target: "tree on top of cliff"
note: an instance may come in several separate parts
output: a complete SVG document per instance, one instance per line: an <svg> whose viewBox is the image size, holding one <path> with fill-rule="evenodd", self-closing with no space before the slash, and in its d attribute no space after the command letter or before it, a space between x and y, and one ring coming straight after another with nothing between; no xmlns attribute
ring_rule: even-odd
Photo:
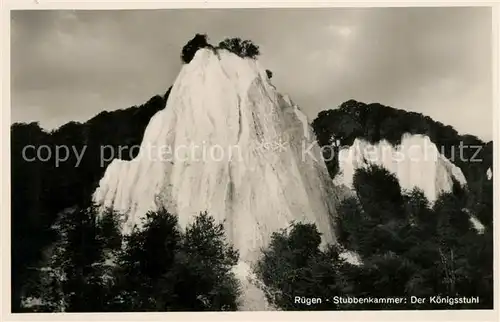
<svg viewBox="0 0 500 322"><path fill-rule="evenodd" d="M205 34L196 34L191 40L187 42L187 44L183 47L182 51L181 56L182 61L187 64L193 59L197 51L201 48L211 47L207 40L207 35Z"/></svg>
<svg viewBox="0 0 500 322"><path fill-rule="evenodd" d="M260 55L260 51L258 46L254 44L251 40L243 40L240 38L227 38L219 43L218 48L227 50L239 56L239 57L246 58L246 57L254 59L259 55Z"/></svg>

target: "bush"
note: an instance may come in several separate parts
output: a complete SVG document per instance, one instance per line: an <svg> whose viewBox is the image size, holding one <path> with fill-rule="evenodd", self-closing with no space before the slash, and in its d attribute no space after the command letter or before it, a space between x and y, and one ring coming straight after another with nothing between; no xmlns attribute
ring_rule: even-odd
<svg viewBox="0 0 500 322"><path fill-rule="evenodd" d="M197 51L201 48L211 47L210 46L207 40L207 35L205 34L197 34L183 47L182 51L181 56L182 61L187 64L193 59Z"/></svg>
<svg viewBox="0 0 500 322"><path fill-rule="evenodd" d="M289 230L283 230L272 235L270 246L264 250L262 256L257 263L255 271L257 276L262 280L265 286L264 290L268 301L273 305L281 309L290 310L327 310L337 308L332 302L327 302L326 298L335 295L340 295L345 289L346 284L342 271L343 262L338 259L339 252L337 248L331 247L324 252L319 250L320 240L320 234L314 224L293 223ZM315 297L323 297L323 302L311 306L294 302L296 296Z"/></svg>
<svg viewBox="0 0 500 322"><path fill-rule="evenodd" d="M50 256L46 267L40 270L40 280L29 296L42 300L42 305L37 309L46 312L100 312L105 310L110 299L109 281L108 277L111 273L111 267L107 265L106 260L112 252L120 248L121 240L117 234L116 223L110 212L106 213L104 220L100 223L97 222L97 210L93 207L76 209L74 212L62 214L54 227L58 234L58 241L46 252Z"/></svg>
<svg viewBox="0 0 500 322"><path fill-rule="evenodd" d="M217 49L224 49L229 51L237 55L242 58L246 58L246 57L254 59L260 54L259 47L249 40L245 40L243 41L239 38L227 38L219 43Z"/></svg>
<svg viewBox="0 0 500 322"><path fill-rule="evenodd" d="M107 210L100 220L96 220L96 209L91 207L62 217L55 228L59 233L59 240L51 250L49 264L41 271L39 281L30 286L28 297L42 299L42 305L28 307L32 311L57 312L163 311L204 311L237 310L239 291L239 283L231 271L239 258L238 253L226 242L223 226L205 213L195 218L194 223L186 228L184 233L180 231L176 217L163 210L147 213L142 229L135 229L129 236L122 236L119 231L117 214Z"/></svg>
<svg viewBox="0 0 500 322"><path fill-rule="evenodd" d="M115 299L112 310L125 311L207 311L236 310L238 305L239 285L231 269L238 262L239 254L227 243L223 227L207 214L203 213L196 217L194 222L186 228L185 233L179 230L177 217L163 210L147 214L142 230L136 230L124 240L126 246L118 257L118 264L114 275L116 282L113 298Z"/></svg>

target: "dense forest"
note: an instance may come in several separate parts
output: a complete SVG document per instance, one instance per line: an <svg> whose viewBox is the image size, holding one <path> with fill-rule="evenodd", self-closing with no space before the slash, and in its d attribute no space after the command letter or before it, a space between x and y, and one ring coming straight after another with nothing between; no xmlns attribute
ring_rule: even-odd
<svg viewBox="0 0 500 322"><path fill-rule="evenodd" d="M204 212L184 231L178 229L176 216L163 211L146 214L142 228L125 237L119 232L119 216L110 211L101 216L90 202L90 198L111 159L101 159L102 148L108 146L124 151L118 158L129 160L136 156L146 128L152 116L165 107L171 89L163 95L153 97L145 104L111 112L102 112L84 123L70 122L52 131L43 130L38 123L16 123L11 126L11 276L13 312L61 312L220 310L235 310L238 306L239 285L230 270L238 261L238 253L226 242L223 227ZM321 112L312 124L320 145L348 146L358 137L374 143L384 139L397 145L403 133L425 134L464 172L469 185L442 195L431 206L420 191L401 192L398 180L386 170L376 167L357 171L354 178L355 196L345 199L338 208L337 229L339 244L320 249L320 236L315 226L296 223L286 230L275 232L268 248L262 250L262 257L254 269L265 285L266 298L277 308L286 310L337 309L450 309L450 306L423 304L353 306L326 302L311 307L294 303L294 296L310 296L328 298L335 296L480 296L480 305L459 304L453 308L491 308L493 300L493 180L488 179L486 173L493 165L493 144L471 135L461 135L455 130L420 114L399 110L379 104L365 104L351 99L336 109ZM206 47L226 49L242 57L255 58L259 53L258 46L238 38L226 39L216 47L209 44L205 35L197 35L182 49L181 60L188 64L198 49ZM52 157L59 146L67 146L84 152L80 161L72 152L66 161L56 165ZM457 156L459 144L481 146L479 155L473 156L477 149L465 149L465 160ZM35 150L25 150L27 146L46 147L42 154L47 160L30 160ZM483 232L476 231L468 221L471 212L486 226ZM341 256L346 250L358 255L360 263L350 263ZM333 178L337 172L337 163L335 158L326 164ZM474 157L482 162L468 162Z"/></svg>
<svg viewBox="0 0 500 322"><path fill-rule="evenodd" d="M235 310L238 304L239 286L231 270L238 260L238 253L226 242L223 227L206 213L200 214L184 231L180 231L176 217L163 210L148 213L143 220L142 229L133 231L130 235L121 236L117 215L108 210L101 217L93 206L89 206L61 216L56 223L58 238L47 252L48 262L39 273L39 281L27 286L32 302L29 310L37 312L131 312L154 311L210 311Z"/></svg>
<svg viewBox="0 0 500 322"><path fill-rule="evenodd" d="M431 309L484 309L493 307L493 228L490 222L483 232L476 231L471 224L459 192L452 192L441 195L434 205L430 205L420 190L416 189L406 194L402 193L397 179L387 170L374 166L368 169L361 169L356 172L354 180L356 196L345 199L338 208L337 233L339 244L320 249L320 236L315 226L295 223L290 228L274 234L270 245L257 265L257 273L267 287L266 296L270 302L280 309L289 310ZM335 296L377 298L401 297L407 299L404 303L368 303L364 304L338 303L334 301ZM478 297L479 303L459 303L452 305L440 303L431 303L429 299L433 297ZM310 305L295 302L295 296L321 298L323 302ZM358 263L347 261L340 255L346 251L353 252L359 256ZM410 296L428 298L425 303L411 303Z"/></svg>
<svg viewBox="0 0 500 322"><path fill-rule="evenodd" d="M57 235L52 227L61 211L73 207L81 207L87 203L110 161L101 163L101 147L108 146L127 148L121 158L127 159L135 156L133 146L140 145L144 131L151 117L158 111L164 108L170 89L165 95L152 97L146 104L112 112L104 111L84 123L70 122L51 132L47 132L36 123L16 123L11 126L11 219L12 239L11 248L12 267L12 307L14 311L19 310L25 282L37 278L39 262L43 259L44 248L56 241ZM52 156L54 156L56 147L63 145L73 147L81 151L85 145L86 149L79 166L75 154L71 153L68 160L56 165L53 157L45 162L37 158L32 163L23 157L23 149L28 146L41 147L48 147ZM29 160L35 156L32 149L24 151ZM43 159L49 156L49 152L40 149Z"/></svg>
<svg viewBox="0 0 500 322"><path fill-rule="evenodd" d="M377 103L367 104L353 100L348 100L335 109L321 111L312 124L319 143L322 146L331 144L338 140L340 146L351 145L356 138L360 138L372 143L385 140L394 145L398 144L404 133L427 135L432 142L436 144L442 153L460 167L467 179L477 175L475 171L481 168L480 172L484 174L488 168L493 166L493 141L484 142L475 136L469 134L461 135L451 126L445 125L419 113L397 109ZM474 155L476 151L464 149L464 158L460 158L459 144L466 146L483 146L479 155ZM473 159L481 159L483 162L466 162ZM334 162L332 160L331 169L335 174Z"/></svg>
<svg viewBox="0 0 500 322"><path fill-rule="evenodd" d="M467 134L461 135L451 126L445 125L419 113L397 109L377 103L367 104L353 100L348 100L335 109L321 111L312 123L318 142L319 146L334 145L335 149L324 149L324 154L334 153L333 157L325 154L326 163L332 178L338 173L338 149L344 146L350 146L356 138L365 140L371 143L376 143L384 139L394 145L399 143L403 134L405 133L426 135L438 147L439 151L461 169L467 180L467 208L475 214L483 222L491 222L492 211L490 213L492 198L492 185L487 176L488 169L493 169L493 141L484 142L475 136Z"/></svg>

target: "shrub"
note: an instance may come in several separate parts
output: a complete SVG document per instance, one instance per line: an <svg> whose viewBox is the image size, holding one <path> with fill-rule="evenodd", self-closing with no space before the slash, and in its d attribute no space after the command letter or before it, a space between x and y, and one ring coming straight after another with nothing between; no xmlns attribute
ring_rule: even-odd
<svg viewBox="0 0 500 322"><path fill-rule="evenodd" d="M193 59L197 51L201 48L211 47L207 40L207 35L205 34L197 34L183 47L182 51L181 56L182 61L187 64Z"/></svg>
<svg viewBox="0 0 500 322"><path fill-rule="evenodd" d="M242 58L246 58L246 57L254 59L260 54L259 47L249 40L245 40L243 41L239 38L227 38L219 43L218 48L227 50L237 55Z"/></svg>

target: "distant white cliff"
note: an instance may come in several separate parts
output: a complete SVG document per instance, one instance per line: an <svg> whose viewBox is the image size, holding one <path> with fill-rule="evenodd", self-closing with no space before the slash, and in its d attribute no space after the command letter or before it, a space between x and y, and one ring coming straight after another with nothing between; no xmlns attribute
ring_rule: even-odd
<svg viewBox="0 0 500 322"><path fill-rule="evenodd" d="M341 149L339 153L339 174L334 178L334 182L353 188L353 177L357 169L373 165L381 166L391 172L399 181L402 190L411 190L415 187L421 189L428 200L433 203L441 193L451 191L453 187L453 180L463 186L467 184L465 176L460 169L444 156L440 152L436 146L427 136L404 134L399 145L395 146L385 140L373 144L361 139L356 139L352 145Z"/></svg>

